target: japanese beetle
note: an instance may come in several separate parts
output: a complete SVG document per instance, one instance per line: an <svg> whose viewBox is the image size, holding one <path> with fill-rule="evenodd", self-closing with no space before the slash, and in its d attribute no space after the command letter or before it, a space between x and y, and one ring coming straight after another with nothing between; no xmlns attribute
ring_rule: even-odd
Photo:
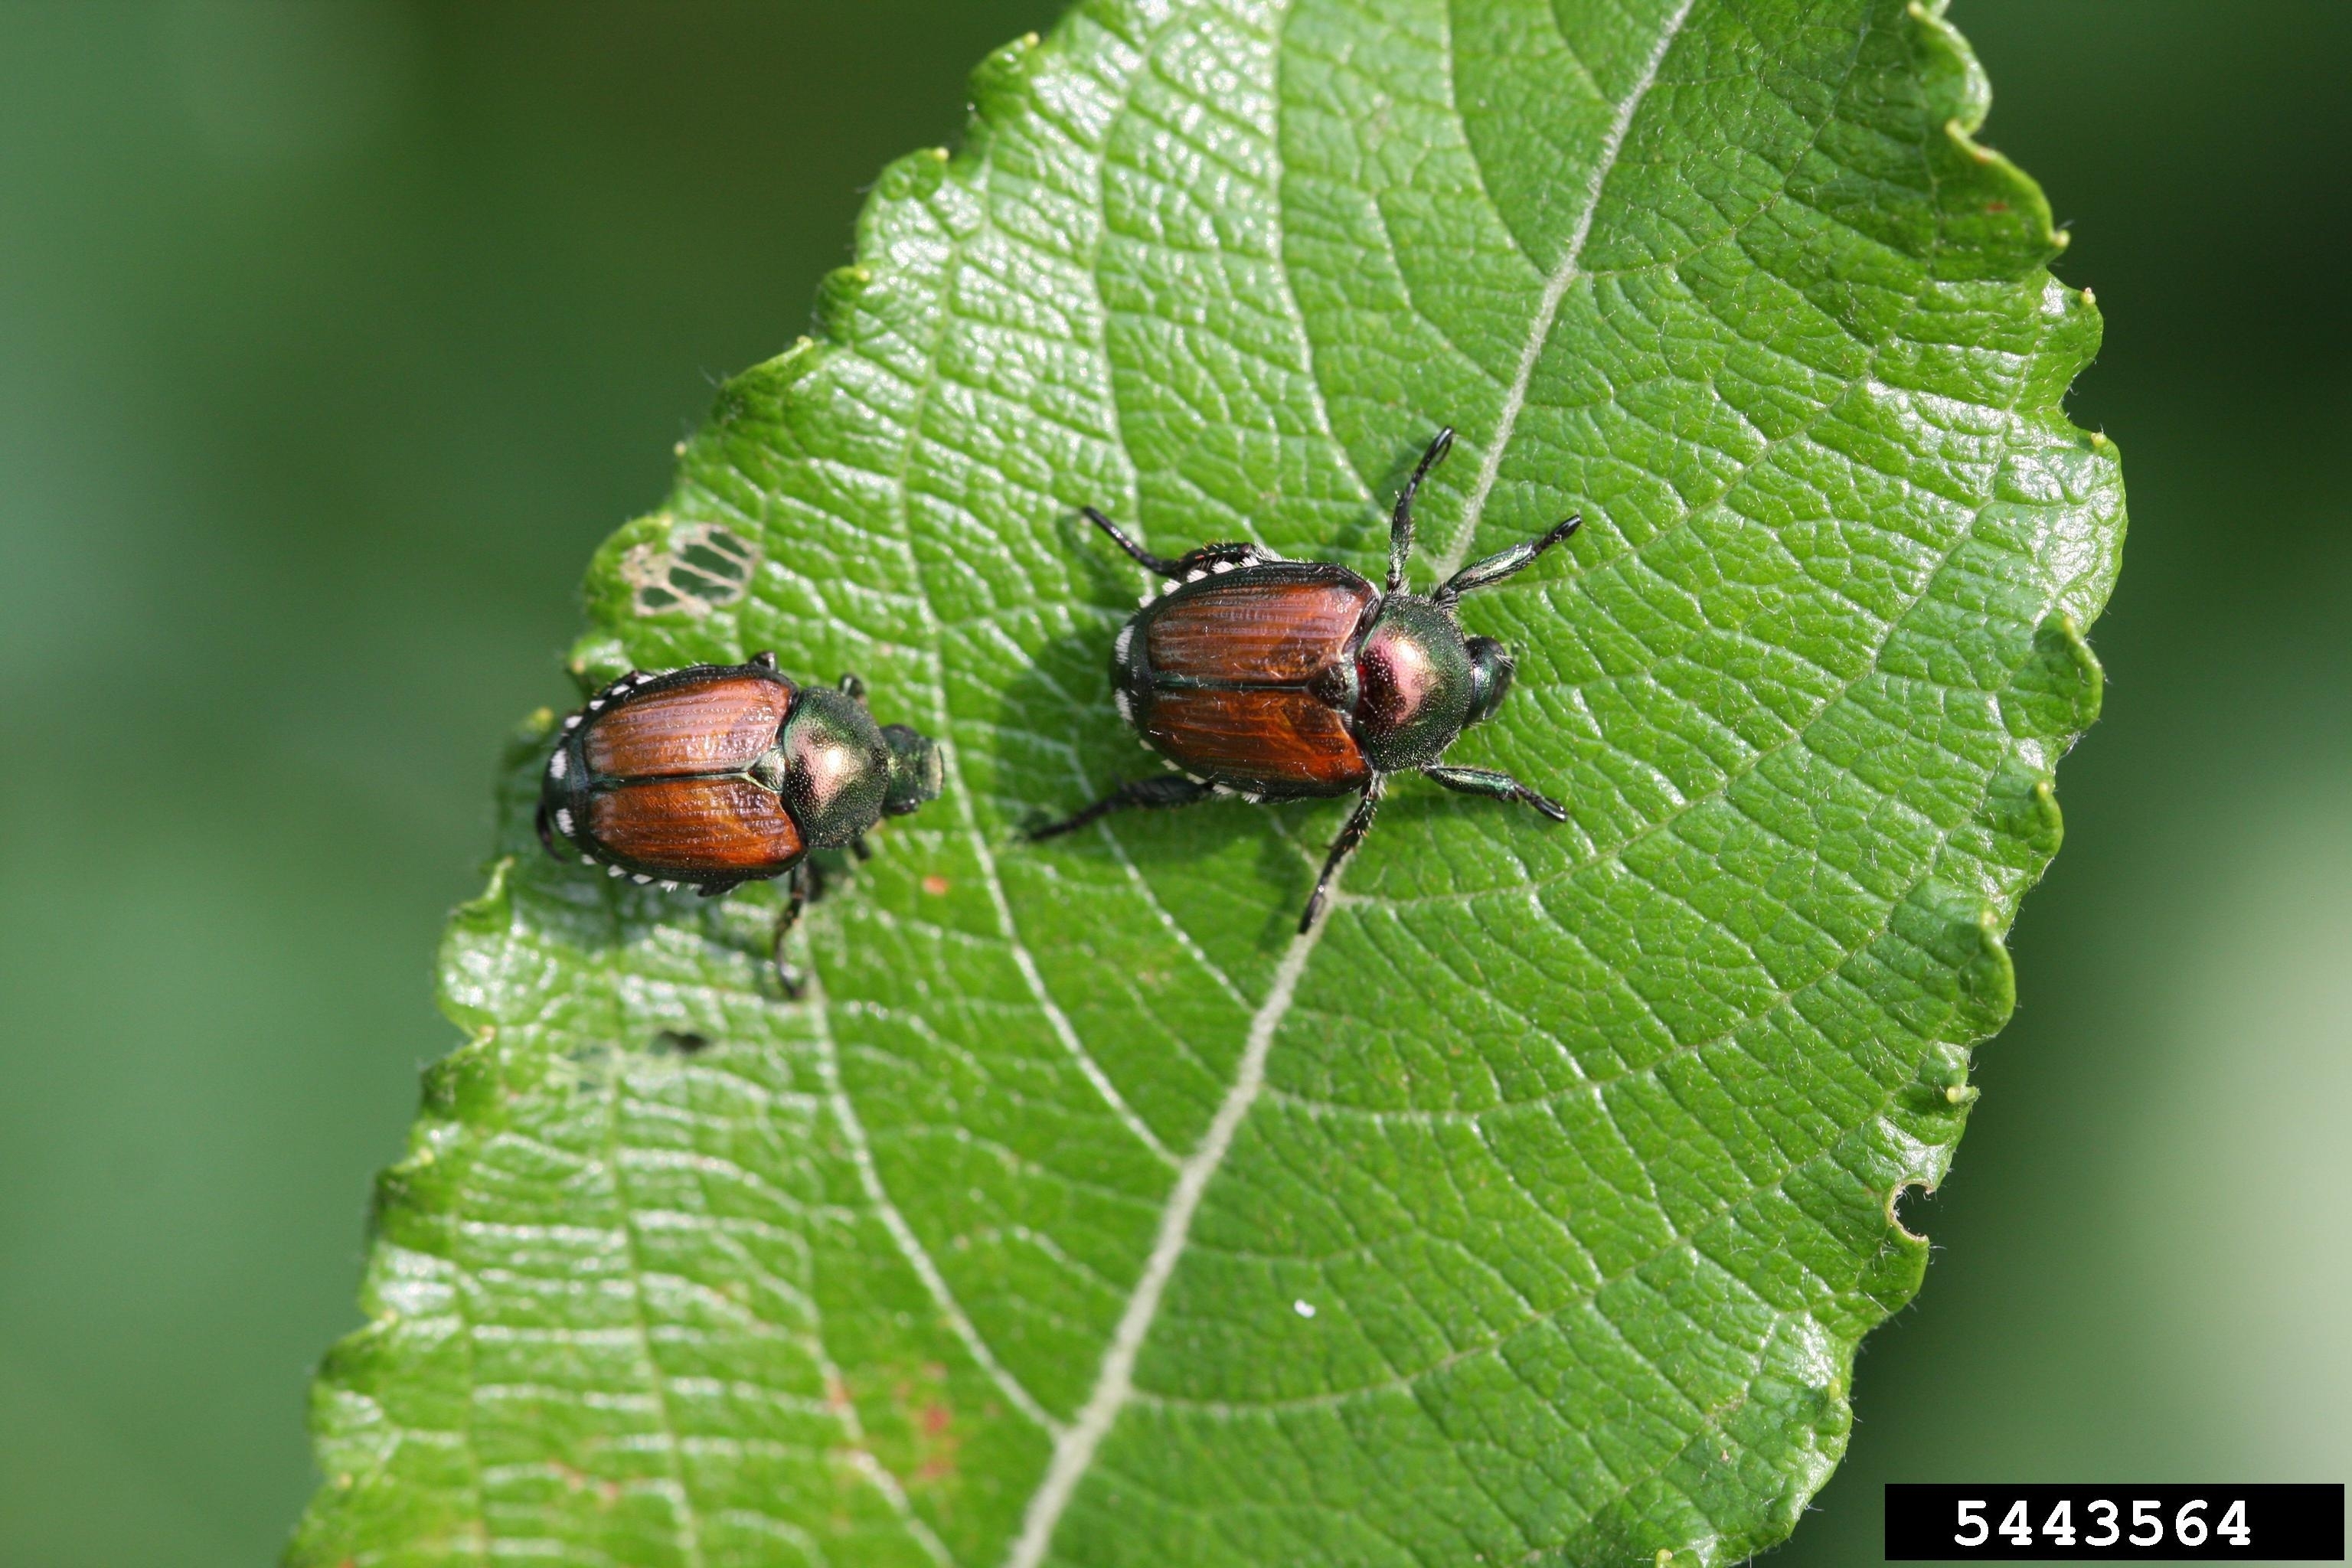
<svg viewBox="0 0 2352 1568"><path fill-rule="evenodd" d="M864 856L863 836L883 816L908 814L940 795L943 766L934 742L905 725L877 726L866 707L862 682L845 675L836 688L798 685L780 672L774 654L762 651L742 666L698 666L658 674L632 671L611 683L565 721L544 771L536 826L550 853L563 858L565 843L586 863L640 884L692 885L706 898L790 873L793 881L774 929L774 962L787 991L797 995L801 984L782 960L782 942L817 887L811 850L845 847Z"/></svg>
<svg viewBox="0 0 2352 1568"><path fill-rule="evenodd" d="M1528 805L1557 822L1568 818L1563 807L1500 771L1442 765L1440 758L1465 727L1491 717L1511 687L1516 663L1500 641L1462 634L1454 606L1465 594L1506 581L1576 531L1581 518L1571 516L1539 537L1466 565L1425 598L1407 589L1416 491L1454 444L1451 428L1439 432L1398 497L1385 590L1341 564L1284 560L1249 543L1209 543L1172 562L1150 553L1096 509L1083 514L1138 563L1175 585L1149 592L1115 642L1110 668L1118 706L1149 746L1184 771L1129 784L1069 818L1032 831L1034 840L1066 834L1122 808L1181 806L1223 793L1262 801L1361 794L1358 806L1335 840L1298 927L1311 930L1337 872L1366 836L1391 774L1414 770L1450 790Z"/></svg>

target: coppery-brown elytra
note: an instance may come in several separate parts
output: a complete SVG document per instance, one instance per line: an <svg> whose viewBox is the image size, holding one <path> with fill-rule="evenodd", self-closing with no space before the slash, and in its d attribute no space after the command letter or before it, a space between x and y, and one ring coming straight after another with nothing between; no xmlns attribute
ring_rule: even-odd
<svg viewBox="0 0 2352 1568"><path fill-rule="evenodd" d="M782 957L784 938L816 889L811 850L845 847L863 857L863 837L883 816L907 814L940 796L943 769L935 743L907 726L876 724L857 678L845 675L837 687L800 686L780 672L774 654L762 651L742 666L698 666L656 674L633 671L614 680L564 721L543 773L537 827L551 854L568 843L583 862L640 884L690 885L710 898L749 882L792 874L791 890L774 928L774 962L787 992L797 994L801 984Z"/></svg>
<svg viewBox="0 0 2352 1568"><path fill-rule="evenodd" d="M1285 560L1249 543L1209 543L1172 562L1149 552L1095 508L1083 514L1138 563L1174 584L1148 594L1115 640L1110 670L1118 706L1149 745L1183 772L1129 783L1069 818L1033 831L1037 840L1069 833L1121 808L1184 806L1224 792L1263 801L1360 794L1360 804L1335 840L1298 926L1312 929L1336 873L1366 836L1391 774L1414 770L1450 790L1528 805L1558 822L1568 818L1562 806L1500 771L1444 765L1439 760L1465 727L1491 717L1511 687L1516 664L1497 639L1463 635L1454 608L1463 595L1504 582L1576 531L1581 518L1571 516L1538 537L1466 565L1425 598L1408 591L1415 494L1454 444L1452 429L1441 430L1402 489L1394 510L1386 589L1338 563Z"/></svg>

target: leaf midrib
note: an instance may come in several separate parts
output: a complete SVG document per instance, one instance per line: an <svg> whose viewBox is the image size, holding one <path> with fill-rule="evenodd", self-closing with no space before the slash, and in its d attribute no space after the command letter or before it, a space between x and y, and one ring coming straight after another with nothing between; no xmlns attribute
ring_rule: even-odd
<svg viewBox="0 0 2352 1568"><path fill-rule="evenodd" d="M1584 205L1563 251L1560 263L1547 279L1514 379L1506 391L1495 437L1488 446L1463 512L1463 522L1446 553L1436 561L1433 574L1441 583L1458 570L1473 542L1530 392L1533 376L1557 322L1559 310L1581 273L1581 261L1607 180L1615 168L1627 133L1697 0L1681 0L1612 120L1586 186ZM1527 247L1486 187L1482 172L1480 194L1524 254ZM1449 89L1448 99L1475 166L1477 146L1459 111L1459 93ZM1449 85L1453 76L1452 28L1447 29Z"/></svg>
<svg viewBox="0 0 2352 1568"><path fill-rule="evenodd" d="M890 1197L873 1158L871 1145L840 1072L838 1045L832 1028L830 1002L820 975L812 969L806 1000L816 1037L820 1074L833 1114L840 1122L861 1187L886 1229L927 1292L939 1304L950 1330L981 1370L1022 1415L1051 1435L1058 1434L1063 1426L1000 1361L971 1320L914 1230Z"/></svg>
<svg viewBox="0 0 2352 1568"><path fill-rule="evenodd" d="M507 1550L645 1549L693 1568L722 1546L972 1568L1075 1568L1150 1536L1274 1555L1345 1516L1372 1555L1444 1556L1450 1541L1552 1562L1777 1541L1843 1451L1857 1341L1916 1287L1926 1252L1891 1205L1946 1168L1973 1042L2008 1013L1999 931L2055 845L2047 773L2095 704L2051 658L2111 580L2121 495L2057 405L2096 336L2033 258L2050 233L2038 191L1972 142L1985 94L1941 7L1877 0L1835 17L1670 0L1584 9L1580 0L1078 0L1059 29L989 59L966 152L901 161L860 219L856 267L829 283L814 339L733 386L681 467L671 507L747 526L778 553L746 609L700 626L641 626L601 596L581 663L746 636L745 616L879 658L940 739L956 803L897 848L887 897L821 910L810 1005L777 1012L719 921L639 962L638 902L551 881L453 926L446 1005L478 1032L470 1071L430 1086L414 1163L480 1144L476 1162L387 1185L359 1350L323 1374L315 1424L338 1492L313 1504L303 1550L341 1562L371 1521L467 1563ZM1084 650L1118 626L1046 528L1069 485L1192 537L1278 535L1287 552L1369 557L1402 421L1467 426L1414 556L1418 579L1597 500L1614 522L1464 619L1534 651L1538 690L1465 751L1579 794L1583 826L1553 839L1514 812L1449 812L1426 782L1337 908L1334 960L1256 923L1349 802L1258 815L1275 864L1165 862L1157 824L1106 824L1097 877L1072 883L1013 841L1038 780L1119 773ZM677 1019L747 1031L748 1056L638 1062L627 1037ZM515 1443L503 1402L589 1396L593 1415L551 1459ZM1396 1433L1413 1448L1378 1495L1325 1496L1364 1437ZM1043 383L987 373L1033 357L1070 374ZM1180 837L1240 826L1230 806Z"/></svg>
<svg viewBox="0 0 2352 1568"><path fill-rule="evenodd" d="M656 1354L646 1299L646 1265L624 1155L621 1103L626 1074L615 1069L609 1074L604 1099L604 1157L611 1178L629 1279L631 1322L660 1433L667 1479L677 1498L676 1542L687 1568L705 1568L706 1559L700 1542L699 1511L685 1471L679 1431L672 1407L668 1378Z"/></svg>
<svg viewBox="0 0 2352 1568"><path fill-rule="evenodd" d="M1065 1424L1045 1410L994 1357L882 1184L839 1071L823 994L814 996L836 1112L851 1133L868 1196L886 1215L885 1225L981 1366L1024 1414L1055 1440L1054 1458L1025 1510L1024 1527L1006 1558L1007 1568L1035 1568L1047 1552L1061 1513L1090 1468L1096 1451L1126 1405L1139 1397L1132 1385L1132 1370L1153 1324L1161 1294L1188 1245L1192 1221L1239 1127L1263 1092L1265 1059L1292 1009L1297 989L1328 921L1291 941L1265 1000L1252 1019L1233 1083L1193 1154L1179 1162L1126 1103L1090 1055L1034 963L1003 889L995 858L963 785L946 686L947 631L933 609L921 553L912 548L911 472L932 401L933 381L919 387L895 478L901 545L919 591L914 595L932 668L933 709L965 838L988 889L1000 931L1034 999L1063 1046L1130 1133L1179 1174L1162 1212L1161 1229L1109 1344L1092 1392L1075 1420ZM1559 264L1548 276L1527 331L1527 339L1453 540L1433 563L1439 579L1456 570L1475 542L1479 519L1498 481L1539 365L1566 301L1582 277L1582 254L1596 222L1601 197L1632 125L1696 2L1683 0L1667 20L1641 74L1618 108L1586 188L1586 198ZM1155 916L1237 1003L1244 994L1165 907L1111 829L1104 834L1129 882L1142 891ZM1775 753L1800 742L1826 710L1878 667L1874 656L1814 708L1813 717L1773 746L1759 752L1706 795L1680 805L1675 817L1705 801L1723 798L1733 784ZM1673 822L1671 817L1644 826L1627 841L1544 880L1544 886L1622 855L1630 845ZM1105 130L1096 171L1098 192L1116 123L1132 109L1132 77ZM1717 500L1794 435L1769 442L1710 498ZM1386 1389L1402 1389L1436 1369L1424 1369L1407 1377L1326 1397L1335 1401L1375 1396ZM940 288L950 292L956 271L967 264L967 243L951 246ZM1613 1278L1622 1279L1696 1237L1678 1235ZM935 363L950 320L944 313L934 328L928 357ZM1427 900L1368 899L1343 894L1341 901L1396 906ZM1715 1224L1767 1188L1756 1189L1708 1217ZM1286 264L1276 260L1293 320L1300 320L1295 297L1289 297ZM984 186L994 166L983 150L974 180ZM1578 1092L1590 1092L1630 1073L1579 1083ZM1818 975L1780 995L1777 1006L1821 982ZM1309 361L1305 381L1320 402L1322 385ZM1687 527L1704 504L1684 508L1674 527ZM1833 398L1805 423L1810 429L1843 400ZM1904 623L1900 615L1889 620L1880 651ZM1454 1358L1490 1352L1507 1334ZM1519 1331L1554 1314L1538 1314L1513 1330ZM1952 551L1945 551L1928 580L1948 565ZM1102 241L1097 238L1093 273L1099 278ZM1097 333L1096 352L1108 356L1108 342ZM1885 938L1891 912L1871 942ZM1149 43L1137 51L1146 62L1152 57ZM1973 533L1961 529L1953 549ZM1678 1045L1672 1057L1697 1047ZM1115 397L1108 401L1115 419L1119 406ZM1784 1169L1780 1182L1805 1163ZM1654 1074L1656 1062L1637 1071Z"/></svg>
<svg viewBox="0 0 2352 1568"><path fill-rule="evenodd" d="M1023 1526L1005 1559L1006 1568L1035 1568L1043 1562L1062 1513L1092 1464L1096 1453L1133 1394L1132 1373L1167 1283L1189 1242L1191 1223L1234 1136L1262 1090L1266 1058L1296 997L1297 984L1337 910L1293 939L1275 973L1265 1001L1251 1020L1232 1087L1195 1151L1181 1165L1160 1231L1078 1418L1058 1436L1046 1472L1024 1510ZM1575 283L1601 194L1628 132L1696 1L1680 0L1632 88L1617 109L1587 186L1586 202L1559 266L1548 279L1455 540L1435 570L1441 580L1458 568L1473 540L1562 304ZM994 880L992 862L988 869L1007 933L1020 952L1017 932ZM1307 382L1316 388L1319 406L1321 381L1312 371L1310 341ZM928 400L928 386L913 416L918 431ZM1460 122L1459 98L1449 91L1449 104ZM1449 83L1453 68L1450 27L1447 34ZM1106 824L1103 834L1116 842L1116 832ZM938 632L926 604L926 625ZM944 681L939 689L944 720ZM1333 892L1345 899L1335 876Z"/></svg>

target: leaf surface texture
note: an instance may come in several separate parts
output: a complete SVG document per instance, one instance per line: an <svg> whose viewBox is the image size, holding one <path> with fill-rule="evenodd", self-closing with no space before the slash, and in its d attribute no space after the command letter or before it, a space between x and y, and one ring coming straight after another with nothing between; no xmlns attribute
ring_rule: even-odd
<svg viewBox="0 0 2352 1568"><path fill-rule="evenodd" d="M1092 0L982 67L968 142L887 170L808 342L729 383L661 510L620 531L593 565L583 678L776 651L803 679L862 674L878 712L946 742L947 796L886 826L807 923L808 999L779 1001L760 963L772 889L715 904L626 888L541 855L528 820L547 721L517 742L492 887L452 922L442 987L469 1042L433 1069L411 1152L382 1180L363 1329L331 1352L313 1413L326 1481L293 1550L299 1563L1090 1567L1732 1563L1784 1537L1843 1450L1855 1344L1917 1288L1927 1254L1895 1205L1941 1176L1967 1111L1969 1049L2007 1017L2013 987L2000 933L2059 841L2052 770L2099 700L2084 632L2110 592L2124 529L2118 462L2059 408L2099 335L2093 304L2044 269L2061 245L2039 190L1976 141L1986 85L1937 9L1856 0ZM1099 505L1165 555L1225 539L1381 573L1390 498L1439 425L1461 440L1423 496L1418 584L1582 511L1581 534L1462 616L1518 654L1517 690L1448 761L1507 769L1570 806L1570 824L1402 778L1319 931L1292 928L1345 803L1140 813L1038 847L1019 829L1156 770L1113 710L1104 666L1142 579L1075 516Z"/></svg>

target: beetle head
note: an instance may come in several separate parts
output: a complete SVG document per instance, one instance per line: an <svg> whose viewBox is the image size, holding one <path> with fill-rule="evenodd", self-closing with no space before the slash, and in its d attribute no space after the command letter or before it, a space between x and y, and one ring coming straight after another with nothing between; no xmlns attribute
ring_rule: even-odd
<svg viewBox="0 0 2352 1568"><path fill-rule="evenodd" d="M943 763L936 743L909 727L895 724L883 727L881 732L889 752L888 779L882 811L888 816L906 815L940 797L943 785Z"/></svg>
<svg viewBox="0 0 2352 1568"><path fill-rule="evenodd" d="M1483 636L1468 637L1466 644L1472 671L1472 689L1468 711L1464 721L1465 726L1485 721L1497 710L1512 685L1516 671L1516 661L1507 647L1496 639Z"/></svg>

